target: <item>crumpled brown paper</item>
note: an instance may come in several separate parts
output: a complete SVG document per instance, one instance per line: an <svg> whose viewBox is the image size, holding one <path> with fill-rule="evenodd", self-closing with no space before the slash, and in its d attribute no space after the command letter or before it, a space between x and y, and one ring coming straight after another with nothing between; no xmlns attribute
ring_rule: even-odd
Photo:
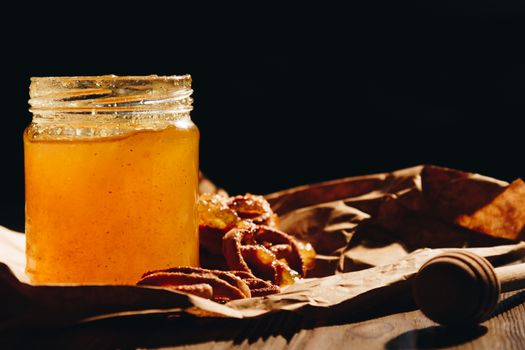
<svg viewBox="0 0 525 350"><path fill-rule="evenodd" d="M280 218L280 229L311 242L318 252L317 267L309 276L323 276L390 263L419 248L460 247L486 246L511 243L507 239L490 236L494 232L477 232L469 229L460 220L489 204L509 187L509 183L483 176L435 166L419 166L388 173L347 178L278 192L266 196ZM525 213L525 206L518 206L512 210ZM525 223L521 223L517 233L523 231ZM502 221L509 222L508 217L502 217ZM520 199L525 201L525 192ZM512 238L522 238L515 234Z"/></svg>
<svg viewBox="0 0 525 350"><path fill-rule="evenodd" d="M53 327L105 318L188 313L202 317L224 317L247 318L284 310L308 314L312 317L335 317L340 314L365 313L369 304L395 303L398 296L410 294L409 280L426 260L450 248L481 247L468 249L488 258L496 265L518 261L525 257L525 243L516 243L523 233L522 210L512 207L514 202L525 200L520 183L516 185L475 174L431 166L419 166L390 173L355 177L295 188L268 195L268 199L280 217L280 228L313 244L318 254L316 267L308 278L284 289L281 293L262 298L238 300L223 305L194 296L157 288L126 286L32 286L24 282L24 236L4 229L0 231L0 285L0 329L24 327ZM500 224L475 226L477 216L487 211L505 212L512 208L516 215L502 219ZM502 238L501 229L509 226L510 233Z"/></svg>

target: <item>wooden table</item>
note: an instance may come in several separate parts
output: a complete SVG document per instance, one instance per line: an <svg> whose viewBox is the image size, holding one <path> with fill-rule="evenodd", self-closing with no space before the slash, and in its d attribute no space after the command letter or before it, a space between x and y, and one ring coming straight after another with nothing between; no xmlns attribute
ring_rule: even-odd
<svg viewBox="0 0 525 350"><path fill-rule="evenodd" d="M254 320L206 320L190 317L174 318L169 320L156 318L105 320L58 330L27 330L19 332L0 333L0 348L107 349L159 348L166 347L180 349L322 349L426 349L444 348L465 349L525 349L525 290L504 294L493 316L481 325L472 329L452 330L441 327L426 318L409 302L404 305L379 307L366 316L350 315L344 319L325 321L307 319L292 313L281 313Z"/></svg>

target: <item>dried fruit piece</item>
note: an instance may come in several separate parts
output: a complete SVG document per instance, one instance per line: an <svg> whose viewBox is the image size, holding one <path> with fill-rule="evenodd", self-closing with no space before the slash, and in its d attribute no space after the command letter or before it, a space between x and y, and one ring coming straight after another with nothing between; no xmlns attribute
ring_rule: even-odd
<svg viewBox="0 0 525 350"><path fill-rule="evenodd" d="M217 302L224 303L228 302L232 300L255 297L278 293L279 288L248 273L239 271L231 271L211 270L202 268L190 267L177 267L168 269L146 272L136 284L141 285L156 286L184 292L213 300Z"/></svg>
<svg viewBox="0 0 525 350"><path fill-rule="evenodd" d="M216 256L222 256L222 238L226 232L235 227L242 227L250 223L261 224L265 224L272 227L277 227L277 215L274 214L269 204L263 196L248 194L241 196L228 197L222 194L213 194L209 193L200 195L198 203L199 227L200 245L206 253Z"/></svg>
<svg viewBox="0 0 525 350"><path fill-rule="evenodd" d="M277 285L284 285L291 284L297 279L306 275L306 271L313 268L315 260L315 251L310 243L302 243L276 228L278 217L273 212L269 203L263 196L249 194L230 197L218 194L201 194L198 207L199 215L199 222L200 244L203 251L201 262L205 267L237 269L252 273Z"/></svg>
<svg viewBox="0 0 525 350"><path fill-rule="evenodd" d="M253 226L246 228L236 228L229 231L223 238L223 253L230 269L245 271L251 273L260 278L271 281L273 283L281 286L291 284L298 278L306 275L306 268L296 242L292 237L283 232L276 229L265 226Z"/></svg>
<svg viewBox="0 0 525 350"><path fill-rule="evenodd" d="M226 299L231 300L246 298L247 296L244 295L241 290L212 274L203 274L197 273L187 274L180 272L158 272L149 275L141 279L137 284L142 285L158 286L178 290L180 286L200 284L207 284L213 289L212 300L222 300Z"/></svg>
<svg viewBox="0 0 525 350"><path fill-rule="evenodd" d="M230 209L234 210L241 219L248 219L257 224L262 224L272 226L276 226L276 216L273 212L267 200L262 196L248 193L243 196L238 195L230 198L228 205Z"/></svg>
<svg viewBox="0 0 525 350"><path fill-rule="evenodd" d="M304 266L306 270L306 271L311 270L315 267L315 264L316 252L311 243L305 242L304 242L297 240L296 242L299 249L300 254L303 260Z"/></svg>
<svg viewBox="0 0 525 350"><path fill-rule="evenodd" d="M204 194L199 196L198 204L197 209L198 207L199 226L203 226L213 228L220 230L228 230L234 227L240 219L236 212L228 207L229 198L220 194Z"/></svg>
<svg viewBox="0 0 525 350"><path fill-rule="evenodd" d="M236 226L240 219L234 211L228 207L228 197L218 194L204 194L199 197L198 205L199 229L200 246L209 254L218 256L222 256L222 238L227 231Z"/></svg>
<svg viewBox="0 0 525 350"><path fill-rule="evenodd" d="M249 286L251 293L252 297L257 297L264 296L272 294L280 293L280 288L277 286L269 282L255 277L251 274L247 272L243 271L230 271L235 275L240 278Z"/></svg>
<svg viewBox="0 0 525 350"><path fill-rule="evenodd" d="M213 295L213 289L209 284L203 283L198 284L186 285L173 286L169 288L171 289L195 295L204 298L208 299L212 299Z"/></svg>

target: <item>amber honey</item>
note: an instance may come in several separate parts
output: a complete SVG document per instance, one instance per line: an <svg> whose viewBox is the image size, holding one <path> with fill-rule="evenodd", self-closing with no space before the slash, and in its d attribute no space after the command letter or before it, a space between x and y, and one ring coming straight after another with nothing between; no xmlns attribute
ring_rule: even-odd
<svg viewBox="0 0 525 350"><path fill-rule="evenodd" d="M28 127L24 135L26 196L27 272L32 283L133 284L148 270L167 268L171 266L198 266L198 236L196 216L196 205L198 181L198 151L199 131L188 117L178 117L164 124L159 122L153 127L143 123L122 130L122 124L115 128L114 135L104 136L102 132L92 137L92 124L88 136L65 135L56 132L43 136L35 132L33 127Z"/></svg>

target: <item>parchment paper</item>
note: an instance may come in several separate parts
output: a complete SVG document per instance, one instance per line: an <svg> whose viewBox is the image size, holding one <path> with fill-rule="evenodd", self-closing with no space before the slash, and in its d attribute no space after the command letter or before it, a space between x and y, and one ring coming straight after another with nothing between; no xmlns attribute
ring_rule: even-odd
<svg viewBox="0 0 525 350"><path fill-rule="evenodd" d="M431 166L420 166L389 173L349 178L295 188L268 195L268 199L280 218L280 229L312 243L318 253L316 268L309 277L286 288L279 294L261 298L238 300L223 305L194 296L163 289L131 286L30 286L24 273L25 235L0 228L0 329L27 327L54 327L112 317L137 317L147 315L176 315L186 313L201 317L224 317L243 318L258 317L268 313L282 311L303 313L310 317L327 318L350 313L366 313L369 305L395 302L400 295L410 295L410 279L426 260L446 250L464 248L486 257L496 266L519 261L525 256L525 243L518 243L523 232L519 215L503 219L513 221L512 235L503 238L483 228L477 232L469 228L463 218L472 216L506 194L511 185L505 182L475 174ZM209 183L206 190L213 190Z"/></svg>

